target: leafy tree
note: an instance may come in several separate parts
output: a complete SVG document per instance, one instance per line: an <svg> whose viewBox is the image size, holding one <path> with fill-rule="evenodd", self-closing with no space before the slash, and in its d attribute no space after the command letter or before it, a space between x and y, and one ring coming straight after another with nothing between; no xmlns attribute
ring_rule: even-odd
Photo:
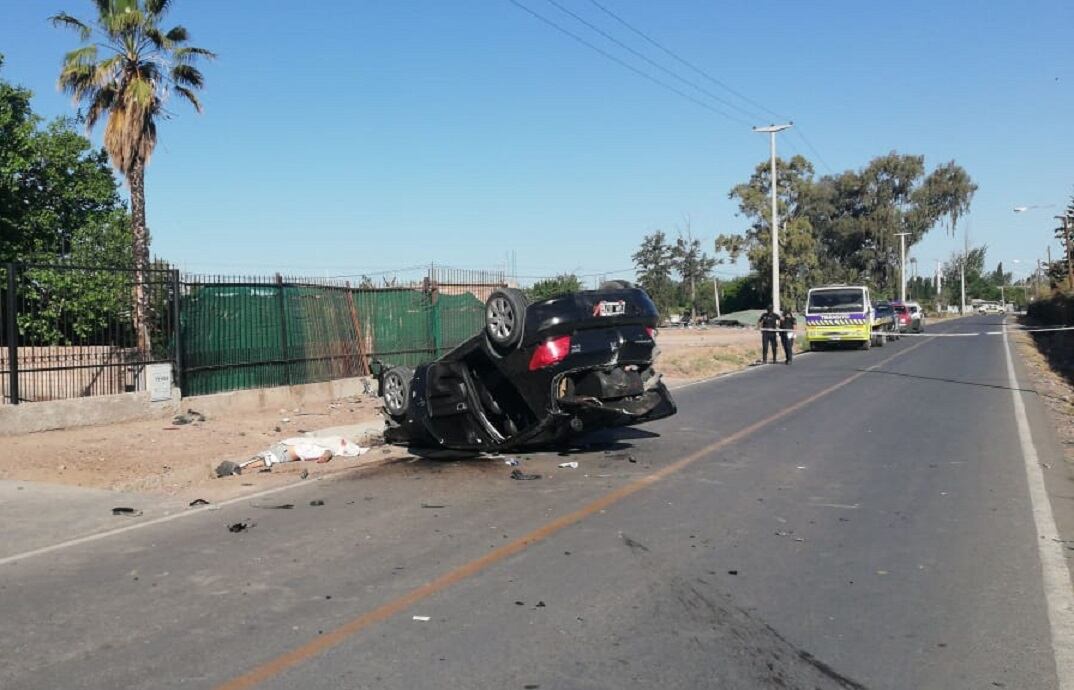
<svg viewBox="0 0 1074 690"><path fill-rule="evenodd" d="M821 283L836 282L865 283L881 293L889 293L898 285L899 243L896 233L906 232L908 249L934 227L943 224L951 231L968 208L976 187L963 169L952 162L943 164L926 176L923 157L892 153L873 159L865 168L816 179L812 165L800 155L779 163L777 198L781 221L781 299L800 304L808 287ZM751 266L763 283L762 291L770 290L770 177L768 161L758 165L749 181L732 189L729 196L738 200L741 213L752 221L742 238Z"/></svg>
<svg viewBox="0 0 1074 690"><path fill-rule="evenodd" d="M674 270L673 257L673 247L668 244L664 231L657 230L643 238L640 248L631 256L636 269L638 284L647 292L662 314L668 313L675 298L675 286L671 276Z"/></svg>
<svg viewBox="0 0 1074 690"><path fill-rule="evenodd" d="M33 113L30 106L31 92L0 80L0 262L15 261L53 262L70 256L75 247L86 247L108 225L124 214L117 184L103 152L92 149L90 142L75 132L71 120L58 119L44 127L41 118ZM99 264L111 257L90 253L93 263Z"/></svg>
<svg viewBox="0 0 1074 690"><path fill-rule="evenodd" d="M146 271L149 266L149 234L146 224L144 174L157 140L157 121L167 115L164 106L170 93L178 94L200 112L201 104L196 93L204 84L203 76L195 66L198 58L215 58L211 51L186 45L189 33L182 25L165 30L160 26L171 4L170 0L95 0L96 16L93 26L62 11L51 18L52 25L75 29L84 44L65 56L59 79L60 88L86 107L84 117L88 129L105 118L104 144L113 164L129 182L131 203L132 253L134 268L134 324L140 350L146 354L150 348L148 326L149 297L145 287Z"/></svg>
<svg viewBox="0 0 1074 690"><path fill-rule="evenodd" d="M777 160L777 202L781 224L779 235L780 241L780 298L790 304L799 304L816 278L819 259L814 227L818 190L813 180L814 168L803 156L796 156L788 161ZM761 294L771 294L771 184L770 163L766 161L758 165L748 182L738 185L730 191L729 197L738 201L740 214L752 220L750 226L736 243L740 251L744 251L753 270L757 275ZM727 235L724 242L732 241Z"/></svg>
<svg viewBox="0 0 1074 690"><path fill-rule="evenodd" d="M672 260L674 268L681 278L680 286L686 303L690 309L692 319L696 319L698 308L697 285L707 280L716 262L714 258L707 255L703 250L699 239L693 237L688 220L685 235L681 232L672 251Z"/></svg>
<svg viewBox="0 0 1074 690"><path fill-rule="evenodd" d="M118 185L103 151L93 149L89 140L77 133L71 120L60 118L46 125L30 108L31 92L0 80L0 262L130 267L131 235L129 220L118 193ZM18 315L19 332L25 344L55 345L104 342L101 334L106 324L130 319L129 275L105 271L61 270L50 268L23 268L19 273L19 297L28 308Z"/></svg>
<svg viewBox="0 0 1074 690"><path fill-rule="evenodd" d="M579 291L583 288L578 277L573 274L562 274L536 282L525 291L528 297L535 302L555 296Z"/></svg>

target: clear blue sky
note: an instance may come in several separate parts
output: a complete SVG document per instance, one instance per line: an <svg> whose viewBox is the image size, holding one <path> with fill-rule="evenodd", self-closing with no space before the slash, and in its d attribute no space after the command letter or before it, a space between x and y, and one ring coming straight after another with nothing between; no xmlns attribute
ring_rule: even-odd
<svg viewBox="0 0 1074 690"><path fill-rule="evenodd" d="M767 140L742 123L720 116L645 80L538 21L506 0L383 0L261 3L177 0L170 19L190 29L194 44L217 50L221 59L205 66L207 85L201 117L177 101L177 118L164 123L146 184L155 252L189 269L222 272L360 273L435 262L462 267L499 267L513 250L520 276L626 270L641 235L659 227L673 234L687 215L701 238L744 229L726 193L767 156ZM989 244L989 263L1043 257L1055 215L1074 190L1074 59L1070 39L1074 5L1068 0L1008 2L748 2L601 0L602 4L743 94L800 124L797 134L780 138L781 153L802 152L826 172L800 136L803 132L832 170L861 167L873 156L893 150L924 155L929 167L954 158L980 183L971 218L971 242ZM46 17L60 9L90 19L89 0L6 1L0 13L0 51L6 55L3 77L33 89L35 109L48 116L74 112L54 86L62 54L76 45L76 36L48 26ZM641 52L750 110L758 110L709 84L616 23L587 0L557 0ZM518 0L648 73L691 90L590 31L545 0ZM912 252L924 263L946 257L960 243L938 228ZM1012 206L1056 204L1015 216Z"/></svg>

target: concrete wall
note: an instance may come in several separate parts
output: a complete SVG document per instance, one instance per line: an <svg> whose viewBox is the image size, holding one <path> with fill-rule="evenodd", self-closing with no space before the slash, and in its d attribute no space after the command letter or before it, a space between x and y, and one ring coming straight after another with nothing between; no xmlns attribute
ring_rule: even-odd
<svg viewBox="0 0 1074 690"><path fill-rule="evenodd" d="M172 388L172 400L152 403L147 391L61 400L0 405L0 436L28 433L64 428L101 425L145 419L169 419L176 414L181 402L178 389Z"/></svg>
<svg viewBox="0 0 1074 690"><path fill-rule="evenodd" d="M309 403L324 402L346 397L361 395L364 389L363 380L368 381L373 390L376 391L375 382L369 377L354 377L318 383L236 391L183 398L182 403L183 409L192 409L211 417L224 416L228 414L289 409Z"/></svg>
<svg viewBox="0 0 1074 690"><path fill-rule="evenodd" d="M180 398L178 389L173 388L173 398L168 401L151 403L147 391L139 392L0 406L0 436L30 433L57 429L111 424L150 419L168 420L181 410L192 409L211 417L295 407L363 394L365 380L375 391L375 383L369 378L355 377L319 383L229 392L209 395Z"/></svg>

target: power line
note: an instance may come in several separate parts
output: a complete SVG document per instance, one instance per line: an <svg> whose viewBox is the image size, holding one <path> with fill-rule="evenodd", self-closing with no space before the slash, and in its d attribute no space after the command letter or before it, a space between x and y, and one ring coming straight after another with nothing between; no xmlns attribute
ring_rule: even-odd
<svg viewBox="0 0 1074 690"><path fill-rule="evenodd" d="M743 122L740 118L729 114L637 68L588 41L548 18L515 0L507 1L544 23L572 38L587 47L599 53L608 59L638 75L712 112L737 122Z"/></svg>
<svg viewBox="0 0 1074 690"><path fill-rule="evenodd" d="M800 126L796 131L799 136L816 157L818 160L831 175L835 174L834 170L826 162L819 152L805 135Z"/></svg>
<svg viewBox="0 0 1074 690"><path fill-rule="evenodd" d="M610 17L681 64L742 100L779 119L786 120L793 119L774 111L753 99L738 91L701 68L692 63L633 25L596 0L588 0L595 6ZM830 167L816 148L800 128L795 131L817 159L829 173L835 175L834 170ZM731 105L737 110L751 117L755 117L758 121L763 119L744 109ZM719 102L728 103L721 98Z"/></svg>
<svg viewBox="0 0 1074 690"><path fill-rule="evenodd" d="M716 101L733 109L749 117L758 120L762 119L754 113L744 109L736 104L721 97L696 83L665 67L624 43L555 0L546 0L546 1L611 42L679 81L688 85ZM741 120L737 121L748 126L752 123Z"/></svg>
<svg viewBox="0 0 1074 690"><path fill-rule="evenodd" d="M710 81L746 102L782 120L790 120L791 118L776 112L739 92L710 74L706 71L683 58L674 52L632 25L596 0L590 0L591 3L625 27L668 55Z"/></svg>

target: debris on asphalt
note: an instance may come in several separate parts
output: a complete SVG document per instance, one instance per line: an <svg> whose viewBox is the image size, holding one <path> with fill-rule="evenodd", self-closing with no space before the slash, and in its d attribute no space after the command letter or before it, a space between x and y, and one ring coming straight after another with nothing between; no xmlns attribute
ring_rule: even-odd
<svg viewBox="0 0 1074 690"><path fill-rule="evenodd" d="M525 604L525 602L518 600L514 602L516 606L524 606Z"/></svg>
<svg viewBox="0 0 1074 690"><path fill-rule="evenodd" d="M142 516L143 512L130 507L115 507L111 510L113 515L122 516L132 516L130 517Z"/></svg>
<svg viewBox="0 0 1074 690"><path fill-rule="evenodd" d="M262 505L252 504L252 507L260 509L281 510L290 510L294 508L294 504L286 503L287 504L269 505Z"/></svg>
<svg viewBox="0 0 1074 690"><path fill-rule="evenodd" d="M739 572L738 570L728 570L727 572L729 575L736 576L740 573Z"/></svg>
<svg viewBox="0 0 1074 690"><path fill-rule="evenodd" d="M807 540L804 538L795 536L793 531L778 530L774 532L775 536L784 537L792 537L794 541L799 542L804 542Z"/></svg>
<svg viewBox="0 0 1074 690"><path fill-rule="evenodd" d="M579 467L579 463L576 461L572 461L568 462L558 463L558 468L565 468L576 469Z"/></svg>
<svg viewBox="0 0 1074 690"><path fill-rule="evenodd" d="M241 466L237 463L230 461L223 461L217 467L215 471L217 479L218 478L234 475L240 475L242 471Z"/></svg>
<svg viewBox="0 0 1074 690"><path fill-rule="evenodd" d="M188 504L191 507L209 505L209 501L205 499L201 498L197 498L192 501Z"/></svg>
<svg viewBox="0 0 1074 690"><path fill-rule="evenodd" d="M535 606L535 608L542 608L546 607L546 605L544 601L539 601Z"/></svg>
<svg viewBox="0 0 1074 690"><path fill-rule="evenodd" d="M235 533L239 533L245 531L251 527L252 527L254 523L242 522L237 522L228 526L229 532Z"/></svg>
<svg viewBox="0 0 1074 690"><path fill-rule="evenodd" d="M300 479L306 479L309 475L308 469L304 468L301 472L299 476L300 476Z"/></svg>
<svg viewBox="0 0 1074 690"><path fill-rule="evenodd" d="M516 480L536 480L541 478L541 474L530 474L522 472L521 470L515 469L510 473L510 478Z"/></svg>
<svg viewBox="0 0 1074 690"><path fill-rule="evenodd" d="M424 616L414 615L413 617L412 615L412 620L422 622L427 622L431 620L429 616Z"/></svg>
<svg viewBox="0 0 1074 690"><path fill-rule="evenodd" d="M422 503L420 508L427 509L442 509L446 507L445 505L429 504Z"/></svg>
<svg viewBox="0 0 1074 690"><path fill-rule="evenodd" d="M311 500L309 505L314 507L323 506L325 505L325 501L321 499L313 499L315 500Z"/></svg>
<svg viewBox="0 0 1074 690"><path fill-rule="evenodd" d="M271 473L272 471L271 467L266 467L258 470L258 473Z"/></svg>
<svg viewBox="0 0 1074 690"><path fill-rule="evenodd" d="M516 467L520 465L520 459L512 457L504 459L504 464L508 466Z"/></svg>
<svg viewBox="0 0 1074 690"><path fill-rule="evenodd" d="M637 463L637 459L632 455L628 455L627 460L628 458L628 462L633 463Z"/></svg>

